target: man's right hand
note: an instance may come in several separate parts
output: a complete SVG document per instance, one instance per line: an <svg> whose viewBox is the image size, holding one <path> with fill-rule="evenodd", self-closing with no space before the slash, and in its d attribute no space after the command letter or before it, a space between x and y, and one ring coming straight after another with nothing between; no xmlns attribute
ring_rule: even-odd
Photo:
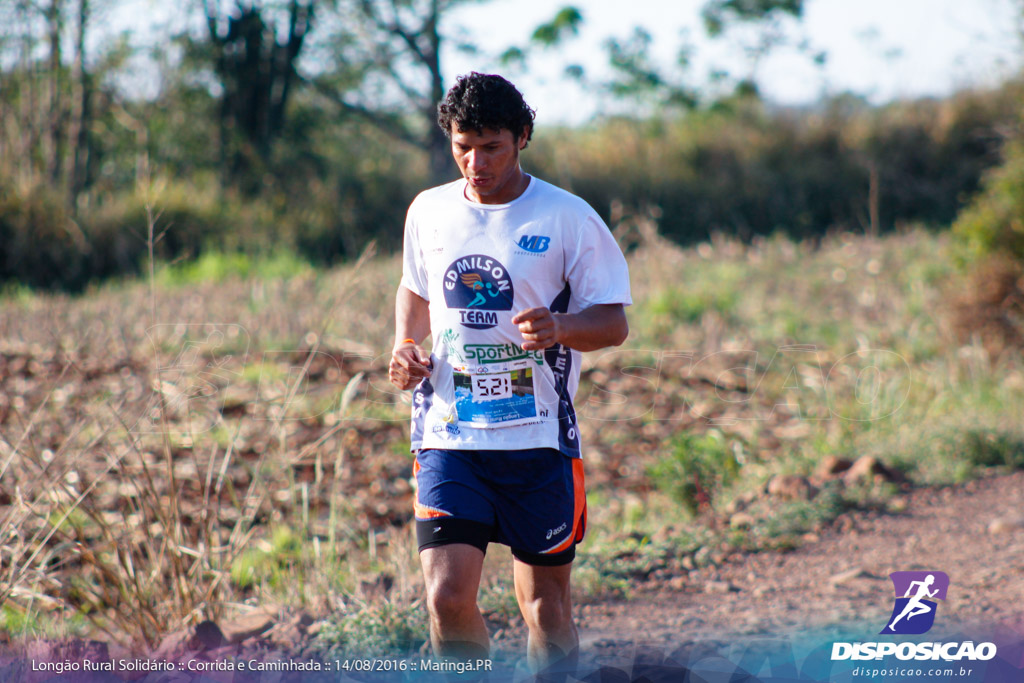
<svg viewBox="0 0 1024 683"><path fill-rule="evenodd" d="M417 344L407 342L395 347L389 366L389 379L393 385L402 390L412 389L424 378L429 377L431 372L431 362L428 354Z"/></svg>

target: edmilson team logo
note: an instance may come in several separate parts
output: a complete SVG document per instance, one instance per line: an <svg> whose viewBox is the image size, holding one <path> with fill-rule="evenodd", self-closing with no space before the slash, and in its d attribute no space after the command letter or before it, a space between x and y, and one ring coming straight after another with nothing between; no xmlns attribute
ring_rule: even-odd
<svg viewBox="0 0 1024 683"><path fill-rule="evenodd" d="M949 577L942 571L899 571L889 574L895 589L895 602L892 613L885 628L879 634L898 634L909 635L926 633L933 625L936 614L937 600L945 600L949 584Z"/></svg>
<svg viewBox="0 0 1024 683"><path fill-rule="evenodd" d="M459 310L461 324L467 328L483 330L495 327L498 323L498 311L510 311L513 305L514 291L512 281L505 267L498 261L488 256L476 254L463 257L456 260L447 268L444 277L444 293L447 307Z"/></svg>

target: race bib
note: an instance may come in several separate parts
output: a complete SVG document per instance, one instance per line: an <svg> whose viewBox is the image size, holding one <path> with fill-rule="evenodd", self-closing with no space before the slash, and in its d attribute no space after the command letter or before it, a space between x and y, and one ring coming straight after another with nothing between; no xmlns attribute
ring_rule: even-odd
<svg viewBox="0 0 1024 683"><path fill-rule="evenodd" d="M529 366L528 361L495 366L455 368L453 375L456 402L455 406L460 426L485 428L517 425L536 421L537 414L534 384L534 368Z"/></svg>

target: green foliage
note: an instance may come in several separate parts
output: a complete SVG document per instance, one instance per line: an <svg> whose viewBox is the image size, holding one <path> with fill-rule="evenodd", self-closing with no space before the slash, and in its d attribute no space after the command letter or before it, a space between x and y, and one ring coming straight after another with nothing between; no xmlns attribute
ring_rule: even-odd
<svg viewBox="0 0 1024 683"><path fill-rule="evenodd" d="M18 609L12 604L7 604L0 607L0 630L17 637L18 636L30 634L38 631L36 615L29 610L24 610Z"/></svg>
<svg viewBox="0 0 1024 683"><path fill-rule="evenodd" d="M976 466L988 467L1024 468L1024 439L1019 435L994 430L976 429L969 429L962 434L963 448L962 452L967 460Z"/></svg>
<svg viewBox="0 0 1024 683"><path fill-rule="evenodd" d="M1017 140L1007 145L1004 164L993 169L984 177L983 190L959 216L954 225L954 232L966 252L964 260L974 261L993 254L1003 254L1019 261L1024 261L1024 140Z"/></svg>
<svg viewBox="0 0 1024 683"><path fill-rule="evenodd" d="M86 618L80 613L74 613L68 616L54 614L50 609L44 610L20 607L11 601L0 606L0 632L17 639L46 637L51 638L67 638L71 636L80 636L88 632Z"/></svg>
<svg viewBox="0 0 1024 683"><path fill-rule="evenodd" d="M428 637L428 630L426 610L417 605L402 606L388 602L368 606L354 613L339 615L324 624L317 637L318 646L333 656L352 655L363 657L409 654L415 652Z"/></svg>
<svg viewBox="0 0 1024 683"><path fill-rule="evenodd" d="M166 264L157 271L157 282L160 286L175 287L201 283L218 283L230 278L285 279L312 272L312 266L293 252L286 249L280 249L271 254L252 257L243 253L227 253L216 251L206 251L196 260L175 264Z"/></svg>
<svg viewBox="0 0 1024 683"><path fill-rule="evenodd" d="M264 583L273 587L280 587L290 581L290 573L300 559L301 543L299 536L288 526L280 526L272 531L270 540L261 542L255 547L241 554L231 566L231 580L238 588L245 589Z"/></svg>
<svg viewBox="0 0 1024 683"><path fill-rule="evenodd" d="M519 618L521 613L515 593L514 586L508 581L500 581L485 587L481 590L478 603L481 610L488 618L506 624L510 624Z"/></svg>
<svg viewBox="0 0 1024 683"><path fill-rule="evenodd" d="M578 35L580 25L583 21L583 16L577 8L571 6L567 6L560 9L552 20L538 26L534 31L530 41L546 47L553 47L563 40L566 34Z"/></svg>
<svg viewBox="0 0 1024 683"><path fill-rule="evenodd" d="M1012 82L997 90L962 93L945 101L903 102L876 109L848 95L823 103L814 111L771 110L755 97L736 96L678 117L652 117L646 120L608 119L579 130L540 129L523 162L541 177L551 178L582 196L607 220L613 220L613 204L638 212L654 206L660 211L659 233L683 245L706 240L715 232L734 234L745 240L780 232L795 239L818 238L828 230L870 230L872 174L877 180L877 229L883 232L911 222L934 226L951 224L964 203L977 189L983 172L997 161L1002 127L1017 120L1021 82ZM659 73L646 77L635 50L622 55L643 83L663 78Z"/></svg>
<svg viewBox="0 0 1024 683"><path fill-rule="evenodd" d="M712 277L702 281L683 283L678 289L664 290L655 294L650 301L646 311L652 315L666 317L670 325L674 326L680 323L692 324L698 323L706 312L713 311L727 318L734 312L740 300L740 291L734 287L735 282Z"/></svg>
<svg viewBox="0 0 1024 683"><path fill-rule="evenodd" d="M13 187L0 184L0 242L4 247L0 255L0 281L17 281L34 287L71 288L80 283L88 270L87 241L78 226L73 225L59 195L42 187L23 193L17 193Z"/></svg>
<svg viewBox="0 0 1024 683"><path fill-rule="evenodd" d="M932 411L940 413L950 410L978 412L978 416L972 419L961 414L946 418L938 418L907 426L892 436L882 440L872 451L892 453L890 460L893 466L905 472L914 481L930 485L946 485L959 483L975 477L984 469L1024 469L1024 433L1009 420L996 420L1008 407L998 405L982 406L975 397L968 400L967 405L944 406L937 401Z"/></svg>
<svg viewBox="0 0 1024 683"><path fill-rule="evenodd" d="M619 98L642 98L664 105L669 105L689 109L696 106L698 102L697 92L671 79L661 72L650 55L652 40L651 34L641 27L636 27L628 40L622 41L610 37L604 44L609 53L609 62L616 76L606 85L610 93ZM680 64L685 65L686 58L681 55Z"/></svg>
<svg viewBox="0 0 1024 683"><path fill-rule="evenodd" d="M707 33L712 37L716 37L724 33L731 22L737 22L748 23L765 21L775 15L783 15L787 14L793 17L800 18L803 12L803 0L710 0L701 11Z"/></svg>
<svg viewBox="0 0 1024 683"><path fill-rule="evenodd" d="M759 536L772 540L792 538L816 529L835 518L850 506L836 487L828 487L821 491L813 500L807 501L803 500L780 502L764 520L757 530Z"/></svg>
<svg viewBox="0 0 1024 683"><path fill-rule="evenodd" d="M712 431L699 436L687 431L674 436L667 445L672 451L648 468L648 474L658 487L691 514L695 514L702 504L707 504L736 478L740 470L739 463L730 445L719 431Z"/></svg>

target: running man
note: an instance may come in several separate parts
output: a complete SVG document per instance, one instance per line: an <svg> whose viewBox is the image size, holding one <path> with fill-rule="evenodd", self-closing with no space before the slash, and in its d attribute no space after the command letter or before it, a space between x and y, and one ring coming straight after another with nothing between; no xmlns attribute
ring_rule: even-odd
<svg viewBox="0 0 1024 683"><path fill-rule="evenodd" d="M452 152L463 178L421 193L410 206L405 226L403 275L396 299L396 342L389 369L390 381L402 390L414 389L411 446L417 454L415 518L435 655L475 659L489 652L488 634L476 602L482 567L489 542L511 546L516 597L529 630L528 662L535 671L556 663L573 667L578 653L578 638L571 611L570 569L587 520L578 428L572 401L578 384L581 353L621 344L629 333L624 307L632 302L625 259L606 225L584 201L521 170L519 156L532 136L534 113L515 86L499 76L474 73L459 78L439 107L438 123L450 138ZM430 334L434 342L430 355L420 345Z"/></svg>
<svg viewBox="0 0 1024 683"><path fill-rule="evenodd" d="M906 604L904 608L901 612L889 625L889 630L893 632L897 622L905 616L908 621L915 616L927 613L931 611L932 607L921 602L924 597L933 597L940 591L937 587L933 592L927 589L934 583L935 579L934 574L928 574L923 581L915 581L911 582L904 596L911 598ZM917 592L911 597L911 593L915 591L915 586L917 586Z"/></svg>

